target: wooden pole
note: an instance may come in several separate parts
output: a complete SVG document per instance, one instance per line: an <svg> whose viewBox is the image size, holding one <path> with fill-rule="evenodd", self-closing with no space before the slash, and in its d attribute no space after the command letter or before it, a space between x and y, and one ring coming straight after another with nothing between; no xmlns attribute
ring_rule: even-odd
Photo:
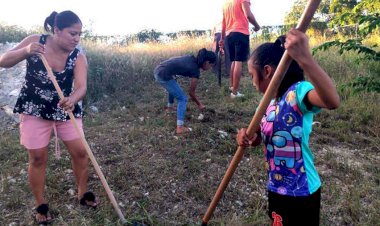
<svg viewBox="0 0 380 226"><path fill-rule="evenodd" d="M269 105L280 85L282 80L292 61L292 58L288 54L286 50L282 57L271 81L251 121L247 130L247 136L252 137L255 132L259 130L260 122L262 118L265 113L266 109ZM243 157L245 148L241 146L239 146L224 176L202 220L202 226L206 226L218 203L231 178L242 158ZM307 5L302 15L296 28L298 30L305 32L313 17L313 16L319 5L321 0L310 0Z"/></svg>
<svg viewBox="0 0 380 226"><path fill-rule="evenodd" d="M68 112L70 119L70 120L74 126L76 131L80 135L82 143L83 144L90 159L94 167L96 172L99 177L104 188L117 214L122 223L126 223L127 222L123 215L109 186L96 160L85 138L78 125L72 112ZM59 85L56 80L51 68L48 63L45 57L41 54L39 56L41 59L48 73L48 77L52 82L58 94L60 99L64 99L64 95Z"/></svg>

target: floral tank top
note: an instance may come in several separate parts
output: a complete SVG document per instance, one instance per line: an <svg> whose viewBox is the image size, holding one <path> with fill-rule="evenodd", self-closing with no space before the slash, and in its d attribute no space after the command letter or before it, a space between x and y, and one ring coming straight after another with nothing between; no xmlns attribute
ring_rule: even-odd
<svg viewBox="0 0 380 226"><path fill-rule="evenodd" d="M65 121L69 120L69 115L62 108L58 106L59 98L58 94L53 84L49 79L47 71L41 59L36 55L27 58L27 69L25 79L18 98L14 108L14 113L26 114L42 118L42 119L60 121ZM65 97L70 95L73 91L74 69L79 51L76 47L68 56L64 70L60 72L53 72L60 87ZM73 113L75 117L82 117L82 110L80 105L76 104ZM39 42L45 45L48 35L41 35Z"/></svg>

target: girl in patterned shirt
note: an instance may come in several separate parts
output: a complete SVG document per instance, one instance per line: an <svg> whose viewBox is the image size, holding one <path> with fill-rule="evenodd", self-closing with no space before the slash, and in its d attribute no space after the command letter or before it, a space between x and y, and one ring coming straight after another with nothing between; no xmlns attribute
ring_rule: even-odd
<svg viewBox="0 0 380 226"><path fill-rule="evenodd" d="M247 136L245 127L239 131L237 137L238 144L242 146L258 145L263 141L266 160L266 168L269 176L267 185L268 195L268 213L274 225L319 225L321 181L313 162L314 158L308 143L310 134L312 129L313 115L319 112L321 108L334 109L339 106L340 100L333 82L328 75L318 64L311 55L307 35L293 28L285 37L281 37L274 43L265 43L259 46L252 54L248 63L248 68L253 84L260 93L265 92L285 50L294 60L290 66L274 98L269 105L261 122L261 131L257 131L252 138ZM307 74L310 82L304 81L303 71Z"/></svg>

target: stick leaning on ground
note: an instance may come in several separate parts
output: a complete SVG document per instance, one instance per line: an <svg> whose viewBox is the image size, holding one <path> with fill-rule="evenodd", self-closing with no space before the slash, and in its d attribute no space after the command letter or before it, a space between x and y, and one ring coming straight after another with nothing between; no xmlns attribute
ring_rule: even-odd
<svg viewBox="0 0 380 226"><path fill-rule="evenodd" d="M122 223L126 223L127 222L123 215L109 186L96 160L86 140L80 130L78 125L72 112L68 112L70 119L70 120L74 126L76 131L80 135L82 143L83 144L90 159L94 167L96 172L99 177L104 188L118 216ZM41 54L38 55L41 59L47 71L49 79L51 80L58 94L60 99L64 99L64 95L59 85L56 80L51 68L48 63L45 57Z"/></svg>
<svg viewBox="0 0 380 226"><path fill-rule="evenodd" d="M265 113L266 109L269 105L282 81L282 80L292 61L292 58L288 55L287 51L285 51L265 93L250 123L246 133L247 133L248 137L252 137L259 128L261 119ZM245 147L239 146L224 176L202 220L202 226L206 226L217 205L233 174L241 160L244 154ZM298 30L305 32L311 20L321 1L322 0L310 0L307 5L296 28Z"/></svg>

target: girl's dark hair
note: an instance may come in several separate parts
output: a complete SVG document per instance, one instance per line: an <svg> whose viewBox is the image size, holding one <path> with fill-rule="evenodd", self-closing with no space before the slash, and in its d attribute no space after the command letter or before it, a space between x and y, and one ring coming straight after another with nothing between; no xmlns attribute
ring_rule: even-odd
<svg viewBox="0 0 380 226"><path fill-rule="evenodd" d="M78 23L82 23L78 16L73 12L71 11L62 11L60 14L54 11L45 19L44 26L45 31L49 32L54 33L54 27L56 27L60 30L64 30L63 29L71 26L74 24Z"/></svg>
<svg viewBox="0 0 380 226"><path fill-rule="evenodd" d="M285 51L285 46L284 48L285 41L285 37L284 35L277 38L277 40L273 43L264 43L255 49L249 58L251 59L253 64L259 66L260 70L262 70L266 64L267 65L277 67ZM293 60L288 69L281 83L277 93L277 97L281 97L290 87L290 86L299 81L304 81L304 75L303 71L300 67L297 62ZM264 78L260 77L259 79L261 80Z"/></svg>
<svg viewBox="0 0 380 226"><path fill-rule="evenodd" d="M207 49L203 48L199 50L196 59L197 57L197 63L199 67L202 67L204 63L204 62L208 61L213 64L216 60L216 54L214 52L206 50Z"/></svg>

